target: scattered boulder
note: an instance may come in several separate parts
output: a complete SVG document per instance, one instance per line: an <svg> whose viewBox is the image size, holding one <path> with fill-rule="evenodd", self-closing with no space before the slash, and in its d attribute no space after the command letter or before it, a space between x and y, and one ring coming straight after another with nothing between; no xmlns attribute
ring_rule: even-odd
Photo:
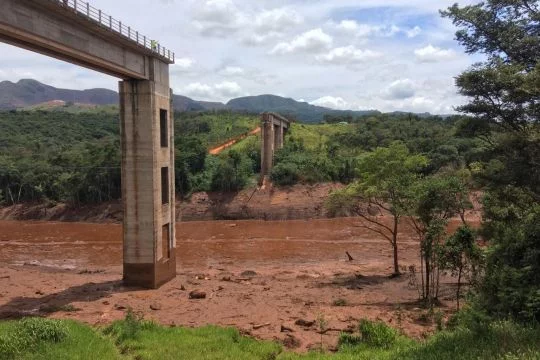
<svg viewBox="0 0 540 360"><path fill-rule="evenodd" d="M189 298L192 299L205 299L206 297L206 293L202 291L198 290L194 290L189 293Z"/></svg>
<svg viewBox="0 0 540 360"><path fill-rule="evenodd" d="M294 330L293 329L286 326L282 324L281 327L280 331L283 332L294 332Z"/></svg>
<svg viewBox="0 0 540 360"><path fill-rule="evenodd" d="M258 275L255 271L249 270L245 271L240 274L240 276L245 277L254 277Z"/></svg>
<svg viewBox="0 0 540 360"><path fill-rule="evenodd" d="M295 325L306 327L310 327L314 325L315 324L315 320L308 320L302 319L298 319L295 321Z"/></svg>

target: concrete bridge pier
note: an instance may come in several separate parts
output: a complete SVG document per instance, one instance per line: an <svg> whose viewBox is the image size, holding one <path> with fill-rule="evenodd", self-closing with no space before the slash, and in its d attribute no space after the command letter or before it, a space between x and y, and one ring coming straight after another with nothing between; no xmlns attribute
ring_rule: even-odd
<svg viewBox="0 0 540 360"><path fill-rule="evenodd" d="M174 139L171 109L171 95L168 78L168 65L155 61L154 73L159 76L153 76L151 80L124 80L119 83L122 150L122 196L124 208L124 223L123 264L124 282L128 285L156 288L175 277L176 273L176 262L174 176Z"/></svg>
<svg viewBox="0 0 540 360"><path fill-rule="evenodd" d="M285 134L290 124L289 120L276 113L263 113L261 116L261 135L262 139L261 158L261 182L264 177L270 174L273 166L275 151L283 147Z"/></svg>

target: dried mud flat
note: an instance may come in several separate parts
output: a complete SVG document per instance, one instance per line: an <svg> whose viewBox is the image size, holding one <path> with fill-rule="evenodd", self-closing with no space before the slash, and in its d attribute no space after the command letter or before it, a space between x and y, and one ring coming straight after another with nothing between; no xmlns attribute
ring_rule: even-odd
<svg viewBox="0 0 540 360"><path fill-rule="evenodd" d="M121 280L121 226L116 224L98 224L0 221L0 318L14 318L29 314L74 319L97 325L104 325L123 317L128 307L162 324L173 326L200 326L210 324L236 327L246 334L263 339L278 340L301 352L315 346L321 341L316 319L322 316L329 323L323 337L326 347L335 347L340 332L355 328L360 318L380 319L410 335L418 338L433 330L433 325L424 323L420 320L425 312L416 303L418 296L416 288L410 285L407 275L391 280L392 251L387 241L358 226L358 219L339 219L273 222L257 221L222 221L177 223L177 278L156 290L142 290L123 286ZM418 244L409 228L404 227L400 243L400 261L402 266L416 265L418 261ZM446 279L448 283L443 285L443 313L452 313L454 305L452 298L452 279ZM205 299L190 299L189 293L196 290L206 293ZM354 261L347 261L346 250L354 257Z"/></svg>

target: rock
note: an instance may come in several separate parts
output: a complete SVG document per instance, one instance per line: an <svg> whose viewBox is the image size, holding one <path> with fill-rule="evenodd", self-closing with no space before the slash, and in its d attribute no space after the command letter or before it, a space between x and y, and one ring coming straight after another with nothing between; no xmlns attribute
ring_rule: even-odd
<svg viewBox="0 0 540 360"><path fill-rule="evenodd" d="M280 331L283 332L294 332L294 330L284 325L281 325L281 327Z"/></svg>
<svg viewBox="0 0 540 360"><path fill-rule="evenodd" d="M303 319L299 319L295 321L295 325L306 327L310 327L314 325L315 323L315 321L307 320Z"/></svg>
<svg viewBox="0 0 540 360"><path fill-rule="evenodd" d="M105 300L105 301L102 302L103 305L110 305L110 302Z"/></svg>
<svg viewBox="0 0 540 360"><path fill-rule="evenodd" d="M44 295L44 292L40 290L39 290L34 293L37 295Z"/></svg>
<svg viewBox="0 0 540 360"><path fill-rule="evenodd" d="M161 310L161 304L157 303L153 303L150 305L150 309L156 311Z"/></svg>
<svg viewBox="0 0 540 360"><path fill-rule="evenodd" d="M240 276L245 277L253 277L257 276L257 273L256 272L251 270L249 270L242 272L240 275Z"/></svg>
<svg viewBox="0 0 540 360"><path fill-rule="evenodd" d="M183 284L180 286L180 290L182 291L185 291L186 289Z"/></svg>
<svg viewBox="0 0 540 360"><path fill-rule="evenodd" d="M232 227L237 227L237 224L230 224L227 226Z"/></svg>
<svg viewBox="0 0 540 360"><path fill-rule="evenodd" d="M125 305L121 304L115 304L114 307L117 310L124 310L128 308Z"/></svg>
<svg viewBox="0 0 540 360"><path fill-rule="evenodd" d="M227 282L231 281L231 277L229 276L226 276L222 277L221 281L225 281Z"/></svg>
<svg viewBox="0 0 540 360"><path fill-rule="evenodd" d="M206 293L202 291L198 290L194 290L189 293L189 298L192 299L205 299L206 297Z"/></svg>

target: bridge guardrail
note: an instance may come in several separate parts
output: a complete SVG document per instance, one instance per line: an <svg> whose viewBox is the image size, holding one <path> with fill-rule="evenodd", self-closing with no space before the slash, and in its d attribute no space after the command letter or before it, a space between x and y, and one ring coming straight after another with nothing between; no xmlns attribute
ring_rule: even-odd
<svg viewBox="0 0 540 360"><path fill-rule="evenodd" d="M101 10L93 7L87 2L80 0L48 0L61 6L69 8L76 12L77 14L95 22L104 27L136 43L141 46L174 63L175 59L175 53L161 46L158 41L148 38L120 21L105 13Z"/></svg>

